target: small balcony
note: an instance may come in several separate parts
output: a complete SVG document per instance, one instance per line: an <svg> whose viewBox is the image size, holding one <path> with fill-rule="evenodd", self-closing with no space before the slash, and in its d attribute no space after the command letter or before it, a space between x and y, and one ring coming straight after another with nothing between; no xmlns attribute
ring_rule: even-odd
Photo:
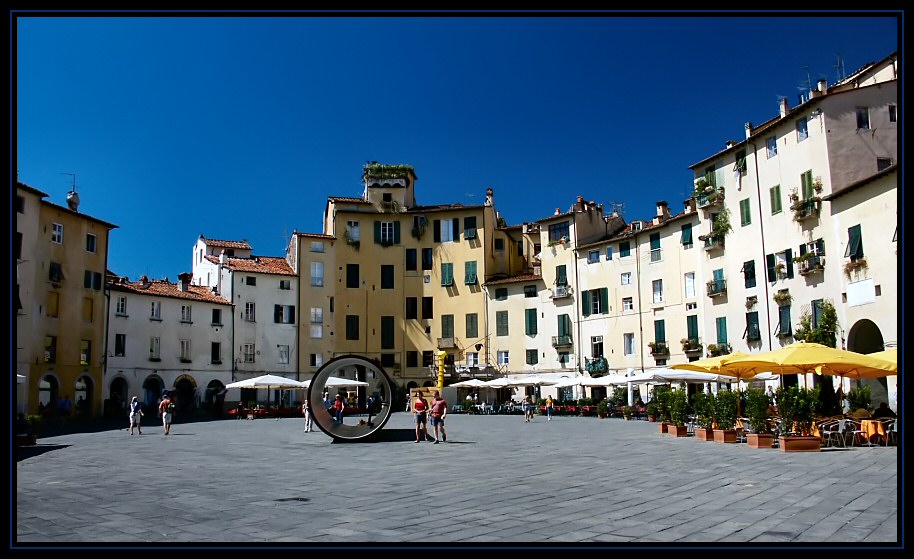
<svg viewBox="0 0 914 559"><path fill-rule="evenodd" d="M568 346L572 345L572 339L570 335L562 335L558 336L552 336L552 347L559 347Z"/></svg>
<svg viewBox="0 0 914 559"><path fill-rule="evenodd" d="M445 337L443 338L437 338L437 345L438 349L455 348L456 346L455 337Z"/></svg>
<svg viewBox="0 0 914 559"><path fill-rule="evenodd" d="M724 188L717 188L709 191L706 191L696 195L696 204L698 208L713 208L722 204L724 197Z"/></svg>
<svg viewBox="0 0 914 559"><path fill-rule="evenodd" d="M703 351L703 345L698 338L684 338L681 340L683 352L688 355L699 354Z"/></svg>
<svg viewBox="0 0 914 559"><path fill-rule="evenodd" d="M704 250L709 251L717 249L724 249L724 237L717 235L710 234L708 235L703 235L699 236L699 240L704 241Z"/></svg>
<svg viewBox="0 0 914 559"><path fill-rule="evenodd" d="M554 288L552 293L551 298L555 299L569 297L571 294L571 289L566 285L559 285Z"/></svg>
<svg viewBox="0 0 914 559"><path fill-rule="evenodd" d="M726 294L727 290L726 280L722 279L707 281L707 295L712 298Z"/></svg>
<svg viewBox="0 0 914 559"><path fill-rule="evenodd" d="M818 218L820 213L821 201L819 197L814 197L804 200L796 200L792 202L791 209L794 214L794 220L798 222L811 218Z"/></svg>
<svg viewBox="0 0 914 559"><path fill-rule="evenodd" d="M708 344L707 349L710 357L714 357L722 355L726 355L731 353L731 348L729 343L723 343L719 344Z"/></svg>
<svg viewBox="0 0 914 559"><path fill-rule="evenodd" d="M586 362L585 368L588 373L595 374L605 374L608 370L608 363L605 357L599 357L595 358L585 358Z"/></svg>
<svg viewBox="0 0 914 559"><path fill-rule="evenodd" d="M649 342L650 352L652 355L660 357L664 356L669 355L669 347L665 341L656 341L654 342Z"/></svg>
<svg viewBox="0 0 914 559"><path fill-rule="evenodd" d="M814 255L798 262L798 273L805 276L809 274L819 272L824 270L824 265L825 259L824 255Z"/></svg>

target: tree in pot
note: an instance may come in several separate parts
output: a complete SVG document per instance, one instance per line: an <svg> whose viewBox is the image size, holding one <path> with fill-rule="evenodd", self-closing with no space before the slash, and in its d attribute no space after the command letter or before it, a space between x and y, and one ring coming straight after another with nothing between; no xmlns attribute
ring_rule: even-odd
<svg viewBox="0 0 914 559"><path fill-rule="evenodd" d="M651 422L655 422L659 416L659 404L654 400L652 400L646 404L646 412L648 416L648 420Z"/></svg>
<svg viewBox="0 0 914 559"><path fill-rule="evenodd" d="M769 422L769 407L771 404L770 399L763 389L759 388L749 388L746 392L746 402L745 409L751 430L747 435L747 442L750 448L771 448L773 441L773 435L771 434Z"/></svg>
<svg viewBox="0 0 914 559"><path fill-rule="evenodd" d="M780 449L785 452L794 451L818 451L820 447L820 439L811 435L818 398L818 388L800 388L795 386L780 388L775 392L775 399L781 419L779 442Z"/></svg>
<svg viewBox="0 0 914 559"><path fill-rule="evenodd" d="M668 433L672 434L678 437L687 435L687 431L686 424L690 410L688 401L688 397L684 389L671 391L668 396L668 401L671 421L674 425L668 428Z"/></svg>
<svg viewBox="0 0 914 559"><path fill-rule="evenodd" d="M670 387L661 385L654 388L651 401L657 403L658 409L658 419L660 422L660 432L665 433L668 425L672 423L670 415L669 401L670 391L671 393Z"/></svg>
<svg viewBox="0 0 914 559"><path fill-rule="evenodd" d="M695 413L698 426L695 430L696 439L708 441L713 440L713 428L715 420L715 398L713 394L705 392L698 392L693 395L692 405Z"/></svg>
<svg viewBox="0 0 914 559"><path fill-rule="evenodd" d="M736 443L736 434L735 427L737 419L737 409L738 397L737 393L729 390L719 390L715 399L715 419L717 427L714 432L714 438L715 442Z"/></svg>
<svg viewBox="0 0 914 559"><path fill-rule="evenodd" d="M608 417L608 407L607 400L603 398L597 405L597 411L598 417L603 418Z"/></svg>

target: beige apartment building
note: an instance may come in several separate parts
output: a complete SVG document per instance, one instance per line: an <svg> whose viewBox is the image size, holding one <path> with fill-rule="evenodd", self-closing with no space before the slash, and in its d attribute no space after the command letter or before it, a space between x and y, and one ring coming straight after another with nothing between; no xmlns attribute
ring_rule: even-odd
<svg viewBox="0 0 914 559"><path fill-rule="evenodd" d="M102 374L106 352L105 341L106 308L105 283L110 230L117 226L78 211L79 197L75 190L69 193L66 208L43 199L49 195L17 181L16 248L18 308L16 326L18 400L16 408L28 413L38 413L39 405L55 405L59 399L70 399L72 407L88 415L98 415L102 409Z"/></svg>

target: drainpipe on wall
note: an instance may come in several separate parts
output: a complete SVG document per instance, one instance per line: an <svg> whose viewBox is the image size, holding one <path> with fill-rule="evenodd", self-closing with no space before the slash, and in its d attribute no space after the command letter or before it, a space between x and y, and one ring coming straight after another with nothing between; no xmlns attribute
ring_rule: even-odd
<svg viewBox="0 0 914 559"><path fill-rule="evenodd" d="M757 146L754 142L746 141L753 146L753 157L755 169L756 186L759 211L760 244L762 251L761 257L762 269L766 270L763 275L764 283L765 303L764 307L768 329L768 350L772 350L770 307L769 287L768 283L766 261L765 241L763 220L761 215L762 209L761 190L758 169L758 150ZM746 123L747 134L750 132L749 123ZM758 278L758 272L755 277Z"/></svg>
<svg viewBox="0 0 914 559"><path fill-rule="evenodd" d="M110 322L109 318L110 308L110 292L107 287L107 282L108 260L110 252L110 229L107 228L105 246L105 264L103 280L103 286L106 308L104 330L104 349L102 361L102 371L101 393L102 412L104 412L103 402L104 403L105 384L107 373L108 351L108 338Z"/></svg>
<svg viewBox="0 0 914 559"><path fill-rule="evenodd" d="M643 348L643 315L644 311L642 303L641 290L640 257L638 239L638 232L631 238L635 248L636 255L636 281L638 301L639 332L638 339L639 346ZM644 372L644 352L639 350L640 371ZM629 405L633 404L631 392L629 395Z"/></svg>

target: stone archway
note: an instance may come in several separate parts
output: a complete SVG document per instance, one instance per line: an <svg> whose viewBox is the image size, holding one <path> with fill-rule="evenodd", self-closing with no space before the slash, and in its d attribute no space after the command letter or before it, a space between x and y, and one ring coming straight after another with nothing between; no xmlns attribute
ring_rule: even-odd
<svg viewBox="0 0 914 559"><path fill-rule="evenodd" d="M146 378L143 384L144 393L143 396L143 402L147 410L148 409L157 410L158 403L165 389L164 381L157 375L153 374Z"/></svg>
<svg viewBox="0 0 914 559"><path fill-rule="evenodd" d="M52 416L56 414L56 407L60 392L60 384L56 374L49 370L39 381L39 412L44 416Z"/></svg>
<svg viewBox="0 0 914 559"><path fill-rule="evenodd" d="M861 319L852 325L847 334L847 349L859 353L867 354L884 350L884 339L878 326L872 321L868 319ZM872 379L862 379L854 382L852 386L869 387L871 395L871 404L874 409L881 402L890 402L888 384L886 377Z"/></svg>
<svg viewBox="0 0 914 559"><path fill-rule="evenodd" d="M94 400L93 395L95 388L93 379L88 371L84 371L76 380L74 384L74 392L75 396L74 409L74 415L77 417L90 417L94 408Z"/></svg>
<svg viewBox="0 0 914 559"><path fill-rule="evenodd" d="M127 412L126 405L129 399L128 394L128 383L124 377L118 376L112 380L109 386L109 396L105 403L105 415L108 417L119 417L126 416Z"/></svg>
<svg viewBox="0 0 914 559"><path fill-rule="evenodd" d="M183 374L176 379L174 385L176 392L176 408L178 413L188 413L194 410L197 406L195 395L197 386L195 379L191 376L187 374Z"/></svg>
<svg viewBox="0 0 914 559"><path fill-rule="evenodd" d="M224 385L221 381L214 379L209 382L204 394L204 407L214 415L218 416L222 414L223 410L226 390Z"/></svg>

